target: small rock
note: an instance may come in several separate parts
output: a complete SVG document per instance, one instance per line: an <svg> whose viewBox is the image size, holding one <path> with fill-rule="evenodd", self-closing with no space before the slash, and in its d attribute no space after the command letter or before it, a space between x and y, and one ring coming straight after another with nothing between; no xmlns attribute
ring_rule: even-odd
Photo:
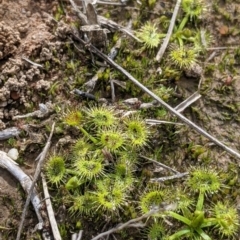
<svg viewBox="0 0 240 240"><path fill-rule="evenodd" d="M13 148L9 150L7 154L9 157L15 161L16 161L19 155L19 153L17 149L15 148Z"/></svg>

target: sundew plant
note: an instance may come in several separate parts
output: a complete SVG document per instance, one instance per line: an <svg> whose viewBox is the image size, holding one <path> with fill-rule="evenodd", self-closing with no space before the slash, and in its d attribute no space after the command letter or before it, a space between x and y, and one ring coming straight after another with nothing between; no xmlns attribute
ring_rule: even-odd
<svg viewBox="0 0 240 240"><path fill-rule="evenodd" d="M139 155L151 151L150 135L153 130L148 127L141 115L135 113L127 117L122 116L116 109L107 107L93 107L86 109L69 111L62 121L70 127L79 131L79 136L71 148L69 155L56 154L50 157L45 169L49 183L57 188L56 202L66 205L70 222L77 226L82 226L87 221L99 224L107 219L116 225L120 222L128 220L147 213L156 207L163 209L147 219L144 232L138 234L149 239L184 239L215 239L211 236L226 237L230 239L236 239L239 218L236 210L230 201L219 200L210 201L206 200L210 196L221 193L223 186L223 180L219 171L202 168L190 168L189 176L181 185L177 184L174 188L169 185L163 186L152 182L143 174L144 170ZM173 228L164 221L166 218L180 228ZM170 208L162 206L175 206ZM131 234L127 237L121 239L128 239ZM78 219L84 219L84 223Z"/></svg>

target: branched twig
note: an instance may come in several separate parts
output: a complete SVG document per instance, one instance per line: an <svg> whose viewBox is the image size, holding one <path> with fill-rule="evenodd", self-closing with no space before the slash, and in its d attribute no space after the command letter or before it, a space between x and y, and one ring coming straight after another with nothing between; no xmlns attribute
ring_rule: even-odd
<svg viewBox="0 0 240 240"><path fill-rule="evenodd" d="M54 214L54 213L51 202L50 197L48 190L47 185L44 174L42 173L41 175L42 179L42 184L44 193L44 197L46 204L46 206L50 223L52 231L54 238L54 240L60 240L62 239L60 235L56 220Z"/></svg>
<svg viewBox="0 0 240 240"><path fill-rule="evenodd" d="M41 171L41 169L43 165L45 158L50 146L51 142L51 140L53 133L55 125L55 123L53 123L52 127L51 132L48 139L46 144L42 152L37 166L35 172L31 186L29 190L28 194L24 207L21 218L20 224L19 226L17 235L16 240L20 240L20 238L24 222L27 211L28 206L31 199L32 193L35 187L35 185L37 181Z"/></svg>
<svg viewBox="0 0 240 240"><path fill-rule="evenodd" d="M174 10L171 20L168 30L168 31L164 40L157 54L156 59L158 61L160 61L166 49L170 39L175 23L178 12L181 4L181 0L177 0Z"/></svg>
<svg viewBox="0 0 240 240"><path fill-rule="evenodd" d="M163 124L167 124L180 125L184 125L181 123L175 122L171 122L162 120L150 119L145 119L146 124L152 125Z"/></svg>
<svg viewBox="0 0 240 240"><path fill-rule="evenodd" d="M228 147L220 141L211 135L191 121L173 108L165 102L155 94L147 88L136 79L128 72L123 68L91 44L88 44L80 38L76 36L74 36L74 37L91 51L100 57L124 75L143 91L150 95L153 98L173 114L175 115L186 124L197 131L197 132L201 134L217 145L224 149L227 152L234 156L240 160L240 154L234 150Z"/></svg>
<svg viewBox="0 0 240 240"><path fill-rule="evenodd" d="M92 240L96 240L101 238L105 236L121 230L128 227L142 227L143 225L136 224L138 223L138 222L151 216L152 215L157 213L161 209L154 209L143 215L137 218L129 220L128 222L121 224L116 227L109 230L100 234L93 238L92 239Z"/></svg>
<svg viewBox="0 0 240 240"><path fill-rule="evenodd" d="M230 46L216 47L212 47L206 48L207 51L218 50L234 50L239 49L239 45L235 46Z"/></svg>

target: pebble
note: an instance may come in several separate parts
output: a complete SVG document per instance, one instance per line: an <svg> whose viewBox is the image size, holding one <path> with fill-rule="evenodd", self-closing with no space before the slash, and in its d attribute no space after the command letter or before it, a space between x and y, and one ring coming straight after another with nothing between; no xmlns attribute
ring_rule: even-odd
<svg viewBox="0 0 240 240"><path fill-rule="evenodd" d="M17 159L19 155L19 153L17 149L15 148L13 148L9 150L7 154L10 158L14 160L14 161L17 160Z"/></svg>

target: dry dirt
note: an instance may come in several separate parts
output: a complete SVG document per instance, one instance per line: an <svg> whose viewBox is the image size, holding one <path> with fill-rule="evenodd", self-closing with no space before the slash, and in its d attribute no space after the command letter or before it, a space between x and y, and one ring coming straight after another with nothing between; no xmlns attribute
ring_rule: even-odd
<svg viewBox="0 0 240 240"><path fill-rule="evenodd" d="M59 1L41 0L37 1L29 0L0 0L0 129L26 124L22 121L12 121L12 117L21 114L25 114L38 109L38 104L49 101L53 103L69 102L73 105L77 104L75 98L67 99L72 79L70 78L68 83L59 83L55 96L48 94L58 79L64 78L65 71L61 66L61 62L65 60L66 42L69 41L66 34L69 29L53 20L52 16L56 16ZM240 78L239 61L234 66L235 70L233 74L227 58L231 61L231 51L227 52L216 51L216 55L211 61L216 67L223 61L227 62L224 73L216 71L202 78L201 88L202 98L195 104L193 109L185 112L184 114L205 129L211 134L235 150L240 151L240 135L239 131L240 123L239 113L240 107ZM17 181L5 170L0 168L0 239L14 239L24 203L25 196ZM20 155L24 163L21 167L27 174L32 175L36 165L34 159L39 153L46 140L45 136L41 138L43 134L38 128L31 128L31 134L23 134L15 141L15 145L20 151ZM231 27L222 17L209 13L206 17L205 25L212 35L214 39L212 47L233 46L240 42L239 27L234 34L228 34L224 32L224 26ZM218 168L228 169L229 164L236 164L240 162L221 149L213 145L207 140L186 127L186 134L182 139L178 139L180 145L173 148L177 151L183 146L185 139L187 143L194 142L210 147ZM31 206L26 219L23 239L39 239L36 233L32 233L37 220ZM199 80L193 79L190 84L190 80L185 78L173 85L186 97L197 90ZM184 169L184 166L188 166L192 163L185 162L186 152L175 156L168 151L168 159L172 157L172 163L176 163L176 168ZM31 59L40 64L47 66L46 62L51 61L50 72L40 69L26 62L22 57ZM236 19L232 24L240 24L240 20L236 17L240 15L240 3L228 4L229 12L235 11ZM82 49L83 52L80 57L80 67L88 64L91 56ZM11 146L10 141L0 141L1 151L8 151ZM233 197L240 207L239 193ZM67 20L69 25L74 17L70 16ZM55 51L56 53L54 61L51 52ZM226 8L223 0L218 3ZM32 139L34 134L40 138ZM164 144L169 143L166 136ZM209 52L208 57L212 54L213 50Z"/></svg>

